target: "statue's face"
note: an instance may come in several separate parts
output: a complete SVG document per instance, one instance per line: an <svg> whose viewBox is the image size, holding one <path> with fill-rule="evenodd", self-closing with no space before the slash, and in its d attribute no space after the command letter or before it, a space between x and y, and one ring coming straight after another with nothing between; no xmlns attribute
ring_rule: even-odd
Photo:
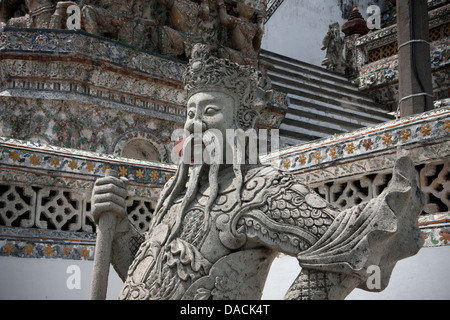
<svg viewBox="0 0 450 320"><path fill-rule="evenodd" d="M226 137L226 129L234 129L234 121L235 99L230 95L220 92L202 92L195 94L188 100L187 107L187 119L184 127L190 134L194 133L196 134L207 131L214 131L214 134L221 134L221 141L224 142ZM222 143L222 151L225 152L225 145Z"/></svg>
<svg viewBox="0 0 450 320"><path fill-rule="evenodd" d="M254 15L255 11L256 4L254 0L239 0L237 4L237 9L239 13L241 16L245 16L246 18L250 18Z"/></svg>
<svg viewBox="0 0 450 320"><path fill-rule="evenodd" d="M192 133L193 126L201 124L203 131L210 129L215 129L220 131L225 137L226 129L233 128L235 101L232 96L221 92L202 92L195 94L188 100L187 107L187 119L185 125L185 129Z"/></svg>

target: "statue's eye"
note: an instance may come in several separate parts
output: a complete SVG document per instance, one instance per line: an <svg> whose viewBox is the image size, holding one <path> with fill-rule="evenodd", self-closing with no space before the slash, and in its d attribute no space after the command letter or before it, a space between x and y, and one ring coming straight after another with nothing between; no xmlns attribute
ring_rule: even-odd
<svg viewBox="0 0 450 320"><path fill-rule="evenodd" d="M218 109L217 109L213 107L207 107L205 111L205 114L208 115L215 115L213 114L217 113Z"/></svg>
<svg viewBox="0 0 450 320"><path fill-rule="evenodd" d="M195 112L191 110L189 111L188 112L188 117L190 118L194 118L195 114Z"/></svg>

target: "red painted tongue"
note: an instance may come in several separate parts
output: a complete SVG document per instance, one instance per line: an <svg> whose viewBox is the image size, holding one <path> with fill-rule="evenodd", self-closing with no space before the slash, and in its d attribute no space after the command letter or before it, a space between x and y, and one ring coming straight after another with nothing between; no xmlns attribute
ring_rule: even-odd
<svg viewBox="0 0 450 320"><path fill-rule="evenodd" d="M174 154L179 156L181 159L182 153L184 142L187 139L185 138L179 140L175 142L174 143ZM192 166L194 163L194 156L193 158L192 156L190 165Z"/></svg>

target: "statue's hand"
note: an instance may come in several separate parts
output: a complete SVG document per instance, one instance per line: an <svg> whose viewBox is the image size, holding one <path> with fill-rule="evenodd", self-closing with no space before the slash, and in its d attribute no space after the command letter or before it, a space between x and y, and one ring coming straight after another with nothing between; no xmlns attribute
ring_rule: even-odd
<svg viewBox="0 0 450 320"><path fill-rule="evenodd" d="M402 246L403 250L398 253L401 259L416 254L423 244L423 237L418 225L418 219L423 209L425 202L425 198L424 194L419 187L418 175L413 163L409 157L405 156L398 159L395 164L392 180L388 188L388 192L386 200L390 208L396 216L397 222L397 233L395 242L398 246Z"/></svg>
<svg viewBox="0 0 450 320"><path fill-rule="evenodd" d="M97 180L94 185L92 196L92 214L95 222L97 225L100 218L103 214L110 214L115 215L117 219L116 221L119 222L126 216L126 212L127 180L124 178L118 178L114 176L107 176Z"/></svg>

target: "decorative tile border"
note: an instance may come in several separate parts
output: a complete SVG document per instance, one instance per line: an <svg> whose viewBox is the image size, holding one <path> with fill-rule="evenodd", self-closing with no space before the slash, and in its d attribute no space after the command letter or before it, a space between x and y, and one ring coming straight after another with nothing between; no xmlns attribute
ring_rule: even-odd
<svg viewBox="0 0 450 320"><path fill-rule="evenodd" d="M419 217L419 225L423 228L425 228L430 225L443 224L450 224L450 212L443 212L441 213L429 215Z"/></svg>
<svg viewBox="0 0 450 320"><path fill-rule="evenodd" d="M10 256L24 258L47 258L56 259L85 260L93 260L94 256L96 238L94 234L90 233L47 230L43 229L23 228L16 228L0 226L0 256Z"/></svg>
<svg viewBox="0 0 450 320"><path fill-rule="evenodd" d="M299 171L295 173L297 177L312 187L317 187L329 182L344 182L350 179L371 174L383 173L390 172L394 166L398 156L395 148L389 152L384 152L369 157L357 158L346 161L339 161L329 165L322 166L317 166L313 169L307 169L303 171ZM450 140L429 145L415 145L408 150L411 157L415 163L423 164L432 161L436 161L450 157Z"/></svg>
<svg viewBox="0 0 450 320"><path fill-rule="evenodd" d="M161 79L168 80L181 81L185 63L179 60L160 56L154 53L146 51L112 40L87 33L83 31L61 30L27 29L4 27L6 28L0 29L0 52L23 53L33 53L43 55L71 55L79 57L84 56L88 56L98 61L104 61L121 67L125 69L138 71Z"/></svg>
<svg viewBox="0 0 450 320"><path fill-rule="evenodd" d="M20 94L24 96L40 92L44 99L53 99L61 98L65 100L74 100L70 95L76 95L78 99L86 100L99 105L104 101L111 103L132 106L155 112L185 117L185 97L182 82L170 82L149 76L130 72L123 68L109 68L101 65L92 57L67 59L63 56L57 56L50 59L42 59L46 55L32 54L3 54L2 68L8 80L4 82L2 90L16 91L15 96Z"/></svg>
<svg viewBox="0 0 450 320"><path fill-rule="evenodd" d="M355 42L355 46L365 46L368 51L373 48L378 47L391 42L391 41L396 39L397 29L396 25L395 25L373 32L371 32L366 35L359 37Z"/></svg>
<svg viewBox="0 0 450 320"><path fill-rule="evenodd" d="M422 233L424 240L424 247L428 247L445 246L450 245L450 223L448 226L442 227L443 226L432 228L428 228L422 229Z"/></svg>
<svg viewBox="0 0 450 320"><path fill-rule="evenodd" d="M263 2L266 2L266 17L265 22L266 24L269 20L284 1L285 0L263 0Z"/></svg>
<svg viewBox="0 0 450 320"><path fill-rule="evenodd" d="M0 165L5 165L15 167L27 168L37 170L49 170L58 172L59 175L72 174L80 174L94 177L103 176L107 169L114 169L118 171L120 176L124 177L133 182L141 183L145 183L162 186L171 178L176 171L176 166L166 164L125 158L72 149L21 141L15 139L0 137Z"/></svg>
<svg viewBox="0 0 450 320"><path fill-rule="evenodd" d="M2 55L1 68L4 74L1 91L4 97L38 98L48 100L77 101L149 116L165 120L183 123L186 115L185 100L182 78L185 66L184 62L178 62L113 41L88 34L82 31L4 28L0 30L0 51ZM32 40L37 37L52 39L46 42L50 50L36 50ZM109 51L125 56L119 63L110 57ZM72 42L80 39L79 48L74 48ZM113 46L114 50L104 49Z"/></svg>
<svg viewBox="0 0 450 320"><path fill-rule="evenodd" d="M337 163L355 161L364 157L375 157L385 152L391 152L398 147L407 147L416 144L423 144L450 140L450 107L445 107L417 115L396 120L372 127L324 139L311 143L285 149L262 158L263 162L269 163L282 169L293 173L297 173L333 165Z"/></svg>

